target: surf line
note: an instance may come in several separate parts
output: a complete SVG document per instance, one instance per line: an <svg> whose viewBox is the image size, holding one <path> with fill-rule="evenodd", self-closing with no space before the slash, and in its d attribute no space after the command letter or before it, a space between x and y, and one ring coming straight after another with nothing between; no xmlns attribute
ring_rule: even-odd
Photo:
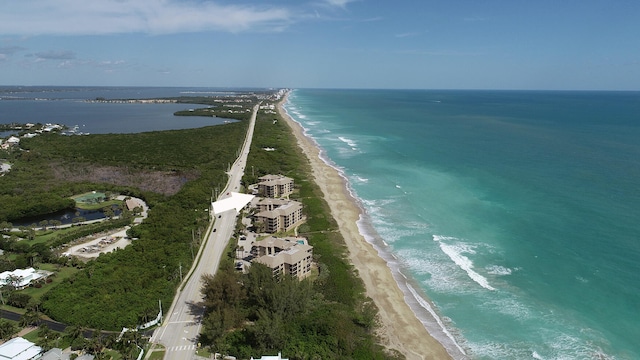
<svg viewBox="0 0 640 360"><path fill-rule="evenodd" d="M447 244L441 240L455 239L436 235L433 235L433 240L439 243L441 250L459 267L466 272L469 277L475 282L486 289L494 291L496 289L490 285L487 279L473 270L473 262L468 258L461 254L465 251L448 244Z"/></svg>

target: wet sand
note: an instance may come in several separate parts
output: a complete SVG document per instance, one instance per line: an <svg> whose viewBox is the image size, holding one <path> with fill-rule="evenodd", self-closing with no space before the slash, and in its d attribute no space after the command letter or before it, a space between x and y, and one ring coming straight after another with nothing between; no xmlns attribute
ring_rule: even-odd
<svg viewBox="0 0 640 360"><path fill-rule="evenodd" d="M373 299L379 310L380 327L378 333L384 346L397 350L405 355L407 359L451 359L451 357L440 343L433 338L405 301L404 294L396 282L386 262L378 254L377 250L360 234L357 224L362 210L349 192L345 181L335 169L324 162L320 157L320 150L314 141L305 136L302 127L290 118L282 108L286 98L278 106L279 113L291 128L301 148L310 161L315 182L321 189L343 236L349 251L349 259L358 272L366 287L366 295Z"/></svg>

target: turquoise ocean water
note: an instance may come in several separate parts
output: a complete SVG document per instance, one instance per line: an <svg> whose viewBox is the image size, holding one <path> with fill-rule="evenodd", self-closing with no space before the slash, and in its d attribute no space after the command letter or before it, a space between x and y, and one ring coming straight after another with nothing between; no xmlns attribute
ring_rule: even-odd
<svg viewBox="0 0 640 360"><path fill-rule="evenodd" d="M324 150L324 159L341 170L366 213L358 224L366 238L375 245L391 267L412 306L425 325L457 358L496 359L640 359L640 92L425 91L375 90L293 90L285 109Z"/></svg>

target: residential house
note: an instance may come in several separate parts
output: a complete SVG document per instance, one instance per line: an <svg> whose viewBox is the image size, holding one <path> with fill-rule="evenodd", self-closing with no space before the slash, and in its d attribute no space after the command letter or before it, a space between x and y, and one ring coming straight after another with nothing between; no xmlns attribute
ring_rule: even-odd
<svg viewBox="0 0 640 360"><path fill-rule="evenodd" d="M30 360L39 358L42 351L42 348L27 340L21 337L16 337L6 342L0 346L0 360Z"/></svg>
<svg viewBox="0 0 640 360"><path fill-rule="evenodd" d="M29 268L25 269L18 269L11 271L5 271L0 274L0 287L5 286L10 284L17 289L23 289L27 287L32 282L42 278L46 278L48 276L47 272L36 271L34 268Z"/></svg>
<svg viewBox="0 0 640 360"><path fill-rule="evenodd" d="M7 144L11 145L15 145L19 144L20 140L19 138L15 136L10 136L6 141Z"/></svg>
<svg viewBox="0 0 640 360"><path fill-rule="evenodd" d="M43 356L37 360L69 360L71 353L69 352L64 352L58 348L54 348L41 355ZM77 357L76 356L76 360L93 360L95 355L88 354L84 354Z"/></svg>

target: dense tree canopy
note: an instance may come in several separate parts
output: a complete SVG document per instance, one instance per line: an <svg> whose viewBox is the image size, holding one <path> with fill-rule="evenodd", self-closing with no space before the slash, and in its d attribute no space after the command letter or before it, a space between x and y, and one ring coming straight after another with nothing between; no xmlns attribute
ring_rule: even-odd
<svg viewBox="0 0 640 360"><path fill-rule="evenodd" d="M224 171L229 163L234 161L246 133L247 122L241 121L227 124L196 129L130 134L118 134L79 136L65 136L46 134L21 141L22 152L13 160L12 171L5 175L0 183L0 221L11 221L27 215L40 215L75 206L70 196L98 189L103 191L140 197L150 206L149 217L132 232L138 238L129 246L109 254L104 254L86 264L83 270L60 283L42 298L42 310L51 317L62 322L96 328L117 330L124 326L130 327L142 323L151 309L157 310L158 299L169 307L179 280L179 266L188 267L192 260L191 248L200 244L192 238L192 233L202 233L208 223L207 209L213 189L223 187L227 179ZM83 226L48 240L48 246L56 246L101 229ZM33 249L25 242L26 248L16 247L17 253L31 254L42 249ZM111 220L112 225L97 226L125 226L130 220ZM9 268L17 265L17 260L2 262Z"/></svg>

